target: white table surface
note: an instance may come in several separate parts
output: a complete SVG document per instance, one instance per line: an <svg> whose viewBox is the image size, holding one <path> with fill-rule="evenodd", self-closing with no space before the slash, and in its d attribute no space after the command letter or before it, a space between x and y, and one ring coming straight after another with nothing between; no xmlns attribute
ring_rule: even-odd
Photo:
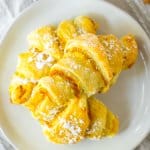
<svg viewBox="0 0 150 150"><path fill-rule="evenodd" d="M105 0L119 7L124 10L136 19L141 25L146 32L149 37L150 37L150 5L144 5L142 1L143 0ZM19 15L19 13L37 0L0 0L0 42L1 40L5 34L10 24L11 24L15 17ZM145 140L135 149L137 150L150 150L150 133ZM0 150L13 150L13 149L10 145L5 142L4 137L0 131Z"/></svg>

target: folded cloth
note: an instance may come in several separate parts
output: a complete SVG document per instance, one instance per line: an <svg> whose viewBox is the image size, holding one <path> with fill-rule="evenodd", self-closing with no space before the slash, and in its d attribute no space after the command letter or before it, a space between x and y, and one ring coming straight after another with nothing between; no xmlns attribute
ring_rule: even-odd
<svg viewBox="0 0 150 150"><path fill-rule="evenodd" d="M32 2L38 1L36 0L0 0L0 41L1 41L8 29L15 17L19 15L21 11L22 11L30 5L34 3Z"/></svg>

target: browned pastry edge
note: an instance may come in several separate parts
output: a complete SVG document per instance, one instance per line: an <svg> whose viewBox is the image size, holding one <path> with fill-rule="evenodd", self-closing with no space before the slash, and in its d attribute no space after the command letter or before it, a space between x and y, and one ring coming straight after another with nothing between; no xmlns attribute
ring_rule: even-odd
<svg viewBox="0 0 150 150"><path fill-rule="evenodd" d="M150 4L150 0L144 0L145 5L146 4Z"/></svg>

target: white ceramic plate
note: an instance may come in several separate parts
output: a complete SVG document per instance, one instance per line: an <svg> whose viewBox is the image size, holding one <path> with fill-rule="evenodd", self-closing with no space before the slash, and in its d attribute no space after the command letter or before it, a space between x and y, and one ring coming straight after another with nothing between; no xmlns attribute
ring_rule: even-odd
<svg viewBox="0 0 150 150"><path fill-rule="evenodd" d="M70 150L68 149L77 150L95 150L99 149L104 150L126 150L133 149L146 135L149 131L150 127L150 121L149 117L150 111L150 82L149 78L150 74L150 41L143 30L135 20L121 10L105 2L98 0L58 0L60 1L52 0L42 0L35 4L29 9L22 14L18 18L11 27L0 47L0 125L3 130L12 143L20 150L47 150L51 149L56 150ZM23 107L10 104L8 93L8 87L11 75L14 72L17 61L17 55L27 49L26 37L29 32L40 26L48 24L56 24L62 20L72 18L78 15L89 15L99 22L101 26L100 33L113 33L119 37L130 32L136 36L138 41L140 51L138 60L132 69L123 72L119 78L118 82L111 89L106 95L98 95L111 110L118 115L121 123L120 126L120 131L118 135L111 139L103 139L99 141L94 141L86 140L74 145L57 145L47 142L44 136L38 123L33 119L28 111Z"/></svg>

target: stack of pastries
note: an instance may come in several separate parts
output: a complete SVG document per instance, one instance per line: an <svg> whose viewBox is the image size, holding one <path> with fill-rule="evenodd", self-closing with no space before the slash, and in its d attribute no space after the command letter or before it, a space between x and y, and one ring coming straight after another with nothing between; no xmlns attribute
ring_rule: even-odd
<svg viewBox="0 0 150 150"><path fill-rule="evenodd" d="M14 104L19 104L24 106L30 110L34 118L40 122L44 133L51 142L63 144L76 143L85 138L95 139L99 139L103 137L113 136L118 132L119 126L119 120L102 102L93 96L97 93L104 93L108 91L111 86L115 83L121 71L129 68L135 63L138 52L137 44L133 35L126 35L119 39L114 35L98 35L96 34L98 26L97 23L87 16L79 16L72 20L62 21L57 27L51 26L44 26L30 33L28 37L29 49L19 55L18 64L15 72L12 77L9 89L11 102Z"/></svg>

